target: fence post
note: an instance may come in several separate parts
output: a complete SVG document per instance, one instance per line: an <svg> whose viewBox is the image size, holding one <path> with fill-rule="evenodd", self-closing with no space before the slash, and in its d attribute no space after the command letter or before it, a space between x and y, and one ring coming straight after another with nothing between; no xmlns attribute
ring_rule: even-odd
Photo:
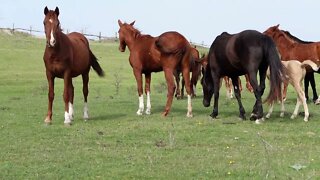
<svg viewBox="0 0 320 180"><path fill-rule="evenodd" d="M13 34L14 34L15 28L14 24L13 22L12 33Z"/></svg>
<svg viewBox="0 0 320 180"><path fill-rule="evenodd" d="M99 32L99 42L101 42L101 32Z"/></svg>
<svg viewBox="0 0 320 180"><path fill-rule="evenodd" d="M32 26L30 26L30 35L32 35Z"/></svg>

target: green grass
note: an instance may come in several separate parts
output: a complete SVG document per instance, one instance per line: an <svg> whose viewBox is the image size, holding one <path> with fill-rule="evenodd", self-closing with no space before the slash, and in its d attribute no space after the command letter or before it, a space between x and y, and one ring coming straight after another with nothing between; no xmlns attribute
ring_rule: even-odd
<svg viewBox="0 0 320 180"><path fill-rule="evenodd" d="M0 179L266 179L317 179L320 175L320 157L319 107L309 103L311 117L308 123L303 122L303 116L291 121L290 116L294 108L296 95L290 86L286 105L287 115L283 118L279 118L279 105L276 105L272 118L263 124L257 125L250 121L238 121L238 107L235 99L230 100L226 99L224 86L221 90L219 106L219 119L213 120L209 118L212 108L203 108L201 95L193 100L193 108L194 118L186 118L186 100L174 100L171 112L167 118L160 117L166 101L166 89L162 86L165 82L163 72L152 74L152 115L137 116L138 99L135 80L128 59L128 53L119 53L117 43L103 43L91 42L91 47L106 73L106 78L99 78L94 71L90 72L89 105L90 120L86 122L82 120L83 99L81 78L74 79L75 93L75 119L72 127L65 127L62 93L62 80L56 79L53 123L50 127L43 124L47 108L47 84L44 65L42 58L45 44L44 40L18 34L11 36L0 32ZM243 103L248 116L251 112L255 97L244 89L242 95ZM306 167L299 170L292 169L292 165L301 165ZM118 94L115 87L116 80L120 80L120 88ZM201 91L201 86L198 86L198 95ZM265 95L269 91L267 87Z"/></svg>

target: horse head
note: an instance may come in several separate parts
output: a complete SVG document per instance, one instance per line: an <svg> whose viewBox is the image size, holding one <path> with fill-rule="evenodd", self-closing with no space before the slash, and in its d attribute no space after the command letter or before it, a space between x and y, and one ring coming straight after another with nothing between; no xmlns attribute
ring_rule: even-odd
<svg viewBox="0 0 320 180"><path fill-rule="evenodd" d="M119 28L119 32L118 30L119 36L119 51L124 52L126 48L128 41L132 40L132 36L135 37L135 31L138 31L133 26L135 22L134 20L131 24L123 23L119 20L118 19Z"/></svg>
<svg viewBox="0 0 320 180"><path fill-rule="evenodd" d="M210 106L210 102L214 92L214 86L211 75L210 68L208 68L207 63L206 65L202 67L202 72L203 76L201 80L201 84L203 89L203 104L205 107L209 107Z"/></svg>
<svg viewBox="0 0 320 180"><path fill-rule="evenodd" d="M265 31L264 30L263 34L267 35L273 39L275 39L279 34L280 32L281 34L281 30L279 28L279 23L278 25L270 27Z"/></svg>
<svg viewBox="0 0 320 180"><path fill-rule="evenodd" d="M49 10L46 6L44 10L45 17L44 22L43 20L47 44L48 47L53 47L56 45L57 41L58 35L61 31L60 27L60 23L58 18L59 14L59 9L57 6L53 12L53 10Z"/></svg>

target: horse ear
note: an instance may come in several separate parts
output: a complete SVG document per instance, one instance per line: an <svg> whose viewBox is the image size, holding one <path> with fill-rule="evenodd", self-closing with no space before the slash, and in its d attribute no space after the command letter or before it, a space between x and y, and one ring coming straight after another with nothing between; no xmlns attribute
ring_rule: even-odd
<svg viewBox="0 0 320 180"><path fill-rule="evenodd" d="M279 24L274 27L279 28L280 24Z"/></svg>
<svg viewBox="0 0 320 180"><path fill-rule="evenodd" d="M124 24L122 23L121 20L118 19L118 23L120 27Z"/></svg>
<svg viewBox="0 0 320 180"><path fill-rule="evenodd" d="M47 5L44 9L44 13L46 16L49 11L47 7Z"/></svg>
<svg viewBox="0 0 320 180"><path fill-rule="evenodd" d="M134 20L132 23L129 24L132 26L133 26L135 22Z"/></svg>
<svg viewBox="0 0 320 180"><path fill-rule="evenodd" d="M59 16L59 8L57 7L56 6L55 11L56 15Z"/></svg>

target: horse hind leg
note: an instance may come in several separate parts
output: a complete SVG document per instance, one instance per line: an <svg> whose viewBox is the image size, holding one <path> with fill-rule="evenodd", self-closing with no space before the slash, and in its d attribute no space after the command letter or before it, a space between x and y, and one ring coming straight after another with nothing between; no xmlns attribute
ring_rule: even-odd
<svg viewBox="0 0 320 180"><path fill-rule="evenodd" d="M167 116L168 115L171 108L172 103L173 99L173 95L176 87L174 83L173 75L173 71L172 68L168 67L164 68L165 79L166 79L168 89L167 96L167 101L164 112L162 114L163 116Z"/></svg>
<svg viewBox="0 0 320 180"><path fill-rule="evenodd" d="M146 106L147 108L145 112L145 114L150 115L151 113L151 104L150 91L151 75L151 73L147 74L145 74L145 91L147 98L147 106Z"/></svg>
<svg viewBox="0 0 320 180"><path fill-rule="evenodd" d="M89 91L88 90L89 76L87 72L86 74L82 74L83 85L83 89L84 103L83 113L83 117L85 121L89 119L89 115L88 108L87 99Z"/></svg>
<svg viewBox="0 0 320 180"><path fill-rule="evenodd" d="M74 87L72 81L71 82L69 88L69 112L70 120L73 121L74 117L74 106L73 108L74 100Z"/></svg>

